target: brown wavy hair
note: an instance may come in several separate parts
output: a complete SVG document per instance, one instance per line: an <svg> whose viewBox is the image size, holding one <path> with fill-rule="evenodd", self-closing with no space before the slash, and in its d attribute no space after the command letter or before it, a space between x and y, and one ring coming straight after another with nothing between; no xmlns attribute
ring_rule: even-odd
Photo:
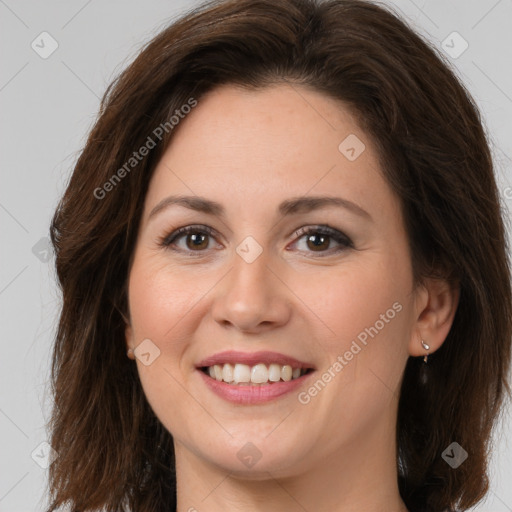
<svg viewBox="0 0 512 512"><path fill-rule="evenodd" d="M55 403L49 423L50 442L59 455L49 468L50 512L69 504L73 512L102 511L164 512L177 506L173 438L154 415L143 393L135 365L126 357L127 278L142 208L151 175L176 130L167 129L154 148L118 181L112 178L159 127L192 98L199 102L203 94L222 84L236 84L251 90L285 82L309 87L341 102L354 113L378 149L382 172L400 198L412 253L415 284L427 277L441 277L460 286L460 299L453 325L442 347L423 365L421 358L409 357L403 376L397 422L397 475L401 497L411 512L462 511L480 501L488 489L487 465L491 446L491 435L510 389L507 381L511 352L511 284L505 230L489 147L476 104L439 53L411 29L390 9L362 0L226 0L206 3L186 13L154 37L106 90L97 117L52 220L51 233L63 303L53 354L51 382ZM460 467L453 469L440 457L445 448L456 440L470 455Z"/></svg>

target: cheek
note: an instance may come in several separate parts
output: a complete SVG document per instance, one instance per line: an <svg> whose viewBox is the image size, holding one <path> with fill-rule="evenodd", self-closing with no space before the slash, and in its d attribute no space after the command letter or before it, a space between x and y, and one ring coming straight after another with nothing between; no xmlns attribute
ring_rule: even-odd
<svg viewBox="0 0 512 512"><path fill-rule="evenodd" d="M323 339L331 340L333 346L355 339L358 335L377 323L379 333L389 332L393 324L403 326L399 318L406 315L396 310L402 310L410 299L411 280L407 265L388 260L385 255L374 254L344 263L337 268L324 269L314 278L299 278L297 282L296 295L304 299L311 312L312 321L315 315L317 319L314 323L325 327L327 336Z"/></svg>
<svg viewBox="0 0 512 512"><path fill-rule="evenodd" d="M399 253L368 253L341 266L318 280L304 280L304 289L296 291L298 296L307 297L307 303L312 312L311 319L318 326L316 338L325 356L325 369L330 368L336 375L332 389L338 390L330 397L340 403L339 411L342 416L350 416L350 409L354 408L353 412L364 404L369 409L379 409L391 399L400 379L408 356L407 348L412 326L413 306L411 290L412 277L405 250L402 258Z"/></svg>
<svg viewBox="0 0 512 512"><path fill-rule="evenodd" d="M164 258L154 258L141 256L140 258L135 260L131 270L129 288L130 313L135 336L137 342L144 338L150 338L158 344L162 344L183 318L192 313L193 309L198 300L205 292L205 283L193 273L173 268Z"/></svg>
<svg viewBox="0 0 512 512"><path fill-rule="evenodd" d="M142 252L135 257L130 274L129 291L130 316L132 328L133 344L136 346L144 340L149 339L158 347L158 356L147 366L137 359L136 364L144 393L153 410L169 431L174 430L176 423L186 422L191 417L201 417L202 410L184 389L182 371L185 361L183 356L189 344L182 327L193 317L193 307L201 293L196 282L170 266L168 261L161 257L157 258ZM184 408L189 411L191 415L183 415Z"/></svg>

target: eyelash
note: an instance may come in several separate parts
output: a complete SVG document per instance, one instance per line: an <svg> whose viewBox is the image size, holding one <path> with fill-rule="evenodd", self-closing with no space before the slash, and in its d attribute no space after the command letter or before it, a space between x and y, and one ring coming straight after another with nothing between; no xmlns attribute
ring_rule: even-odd
<svg viewBox="0 0 512 512"><path fill-rule="evenodd" d="M326 251L319 251L319 257L323 257L322 254L330 255L334 253L338 253L349 248L355 248L350 238L343 233L327 225L318 225L299 228L293 234L299 239L311 234L315 234L327 236L341 245L334 250L330 249ZM179 252L185 252L190 254L197 253L199 257L204 250L200 250L196 251L173 248L172 245L184 235L192 234L205 234L215 239L215 231L210 227L203 225L192 225L180 228L159 240L159 245L168 249ZM306 251L314 253L316 251Z"/></svg>

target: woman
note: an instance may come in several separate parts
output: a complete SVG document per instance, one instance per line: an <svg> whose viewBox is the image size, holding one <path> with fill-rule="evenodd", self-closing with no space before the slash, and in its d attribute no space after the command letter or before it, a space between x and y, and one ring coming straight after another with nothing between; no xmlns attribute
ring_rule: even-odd
<svg viewBox="0 0 512 512"><path fill-rule="evenodd" d="M73 510L192 511L197 510L464 511L487 493L487 457L490 435L506 393L511 343L511 290L504 229L489 150L476 107L466 91L434 51L393 14L367 1L253 0L229 0L205 4L158 34L109 88L51 227L63 303L53 362L54 407L50 442L59 455L50 468L51 511L70 503Z"/></svg>

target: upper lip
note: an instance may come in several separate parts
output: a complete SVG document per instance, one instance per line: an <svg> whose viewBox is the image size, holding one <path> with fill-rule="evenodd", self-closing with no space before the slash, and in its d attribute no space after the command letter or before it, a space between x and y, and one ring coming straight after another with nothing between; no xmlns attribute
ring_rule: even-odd
<svg viewBox="0 0 512 512"><path fill-rule="evenodd" d="M249 352L233 351L225 351L210 356L204 359L197 364L197 368L208 367L218 364L219 365L228 363L233 364L237 363L252 366L261 363L269 365L273 363L283 365L288 365L294 368L314 369L314 365L283 354L270 351Z"/></svg>

